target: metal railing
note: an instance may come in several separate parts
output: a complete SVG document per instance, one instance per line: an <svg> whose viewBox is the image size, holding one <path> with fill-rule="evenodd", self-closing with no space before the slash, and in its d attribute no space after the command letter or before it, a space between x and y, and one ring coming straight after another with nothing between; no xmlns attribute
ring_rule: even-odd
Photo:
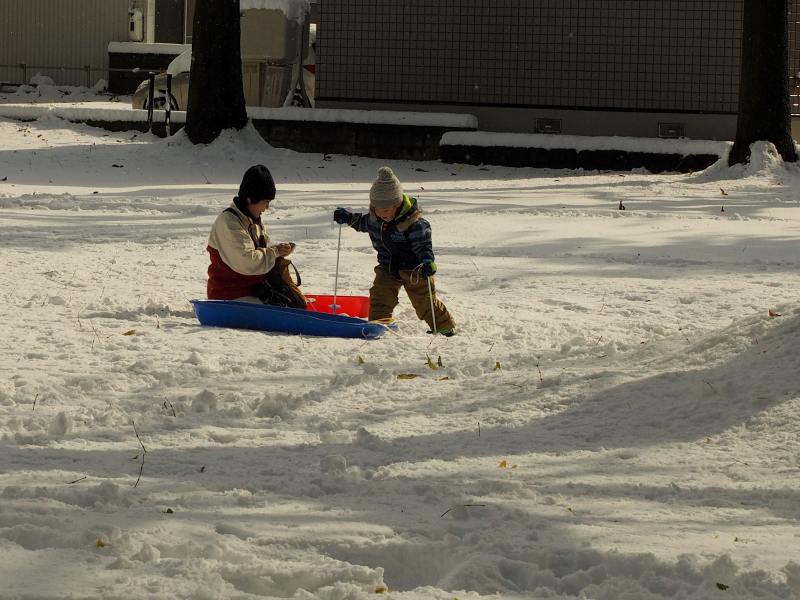
<svg viewBox="0 0 800 600"><path fill-rule="evenodd" d="M165 118L165 128L167 136L170 136L172 132L171 122L172 100L172 74L166 74L166 84L164 104ZM147 117L148 131L152 133L153 118L155 107L155 72L151 71L148 74L148 86Z"/></svg>

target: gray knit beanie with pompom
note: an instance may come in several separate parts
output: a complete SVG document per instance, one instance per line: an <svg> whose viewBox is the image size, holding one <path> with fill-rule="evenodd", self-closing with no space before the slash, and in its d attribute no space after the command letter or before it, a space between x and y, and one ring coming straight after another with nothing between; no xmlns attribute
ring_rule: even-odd
<svg viewBox="0 0 800 600"><path fill-rule="evenodd" d="M389 167L383 166L378 171L378 177L372 185L370 191L370 205L374 208L380 209L394 207L403 201L403 189L400 182Z"/></svg>

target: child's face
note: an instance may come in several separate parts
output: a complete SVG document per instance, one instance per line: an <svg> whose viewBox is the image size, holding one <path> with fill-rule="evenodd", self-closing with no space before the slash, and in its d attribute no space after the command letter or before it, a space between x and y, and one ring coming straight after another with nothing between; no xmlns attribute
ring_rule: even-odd
<svg viewBox="0 0 800 600"><path fill-rule="evenodd" d="M385 222L389 222L393 219L400 204L400 203L395 205L387 208L374 208L375 213L379 218Z"/></svg>
<svg viewBox="0 0 800 600"><path fill-rule="evenodd" d="M250 198L248 208L253 217L257 218L261 216L264 211L267 210L271 201L270 199L263 199L259 201L254 201Z"/></svg>

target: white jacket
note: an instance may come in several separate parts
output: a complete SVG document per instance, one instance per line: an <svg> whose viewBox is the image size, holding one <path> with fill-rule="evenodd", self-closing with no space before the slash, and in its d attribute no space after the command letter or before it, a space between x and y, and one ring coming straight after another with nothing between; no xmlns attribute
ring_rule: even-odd
<svg viewBox="0 0 800 600"><path fill-rule="evenodd" d="M234 210L236 214L227 211L223 211L214 222L208 240L208 246L217 250L223 262L234 271L243 275L264 275L274 267L277 257L277 253L274 247L270 247L270 240L264 228L253 221L251 217L243 213L232 203L230 207ZM263 234L267 247L263 248L258 247L258 241Z"/></svg>

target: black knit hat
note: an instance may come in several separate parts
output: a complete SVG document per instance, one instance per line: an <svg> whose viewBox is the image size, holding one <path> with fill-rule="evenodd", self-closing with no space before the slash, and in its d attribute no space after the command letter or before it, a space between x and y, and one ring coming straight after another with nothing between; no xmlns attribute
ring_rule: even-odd
<svg viewBox="0 0 800 600"><path fill-rule="evenodd" d="M267 167L259 164L251 167L245 172L239 190L238 195L242 200L249 199L253 202L258 202L265 199L271 200L275 198L276 192L274 181Z"/></svg>

